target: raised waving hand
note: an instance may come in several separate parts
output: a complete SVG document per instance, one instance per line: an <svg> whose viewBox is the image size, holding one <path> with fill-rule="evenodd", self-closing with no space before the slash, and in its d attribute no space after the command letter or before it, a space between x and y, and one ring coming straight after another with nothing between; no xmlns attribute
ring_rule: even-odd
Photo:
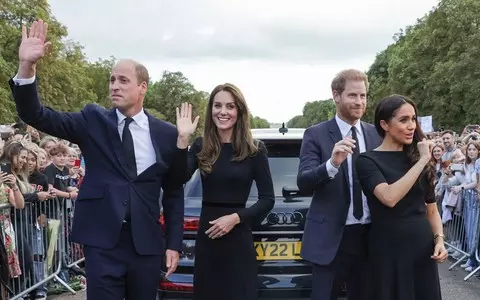
<svg viewBox="0 0 480 300"><path fill-rule="evenodd" d="M51 44L50 42L46 42L46 38L48 30L48 24L41 20L37 20L39 21L34 21L29 29L24 25L22 25L22 39L21 44L19 48L19 59L20 63L25 63L33 65L37 63L46 53Z"/></svg>
<svg viewBox="0 0 480 300"><path fill-rule="evenodd" d="M180 108L176 107L176 111L177 121L176 119L178 134L181 137L190 137L195 131L197 127L200 117L196 116L194 120L192 120L192 105L188 103L182 103Z"/></svg>

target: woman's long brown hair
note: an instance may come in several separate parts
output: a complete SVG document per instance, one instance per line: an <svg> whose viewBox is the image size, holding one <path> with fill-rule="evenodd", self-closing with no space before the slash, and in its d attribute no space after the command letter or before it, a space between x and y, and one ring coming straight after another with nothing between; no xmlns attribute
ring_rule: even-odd
<svg viewBox="0 0 480 300"><path fill-rule="evenodd" d="M465 165L468 165L476 162L472 160L468 155L468 149L470 145L474 145L474 146L479 152L479 157L480 155L480 143L479 143L476 141L472 141L468 142L465 149L466 149L465 158Z"/></svg>
<svg viewBox="0 0 480 300"><path fill-rule="evenodd" d="M241 161L257 153L258 149L258 143L254 141L251 133L250 122L250 114L244 97L239 88L234 85L229 83L225 83L214 88L210 95L206 111L202 150L197 154L199 169L205 174L211 173L213 165L219 157L222 145L221 139L217 128L213 120L212 111L214 99L215 95L221 91L229 92L234 99L237 110L237 120L233 128L232 137L231 141L234 151L234 156L231 161Z"/></svg>
<svg viewBox="0 0 480 300"><path fill-rule="evenodd" d="M11 164L12 174L16 177L18 186L20 190L23 194L27 193L32 192L32 188L28 181L29 174L28 169L28 164L24 165L22 169L17 169L14 162L14 157L19 155L21 151L25 150L28 154L28 150L24 143L20 141L12 141L7 143L4 147L3 153L0 157L0 162L7 162Z"/></svg>

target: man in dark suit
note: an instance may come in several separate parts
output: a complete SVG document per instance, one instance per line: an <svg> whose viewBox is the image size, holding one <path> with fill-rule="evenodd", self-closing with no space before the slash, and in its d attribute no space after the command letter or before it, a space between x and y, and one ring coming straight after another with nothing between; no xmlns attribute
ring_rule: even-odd
<svg viewBox="0 0 480 300"><path fill-rule="evenodd" d="M89 300L155 299L162 272L162 266L166 266L168 275L175 271L182 248L184 206L182 177L186 169L188 138L191 132L183 132L172 125L153 117L143 109L143 102L149 79L148 73L145 67L131 60L121 60L112 70L110 80L110 91L113 109L107 110L95 104L87 104L81 112L70 113L57 111L42 105L38 97L35 75L35 67L38 60L43 57L49 44L45 42L47 26L42 20L33 22L28 34L26 28L22 27L22 42L19 49L20 66L17 74L10 83L19 116L28 124L41 131L78 144L86 161L86 174L76 201L71 240L84 245L87 278L88 282L87 296ZM159 199L161 188L163 192L162 204L165 223L161 224ZM183 118L191 117L183 113Z"/></svg>
<svg viewBox="0 0 480 300"><path fill-rule="evenodd" d="M313 193L313 197L307 216L302 245L301 257L313 264L312 300L325 300L336 299L342 285L346 283L349 300L368 300L369 289L366 280L367 235L370 218L369 210L355 173L354 162L358 153L373 149L380 145L381 140L373 125L360 121L366 109L366 99L368 84L367 76L362 72L355 70L344 70L335 77L331 86L336 109L336 116L331 120L314 125L305 131L302 143L297 183L300 190Z"/></svg>

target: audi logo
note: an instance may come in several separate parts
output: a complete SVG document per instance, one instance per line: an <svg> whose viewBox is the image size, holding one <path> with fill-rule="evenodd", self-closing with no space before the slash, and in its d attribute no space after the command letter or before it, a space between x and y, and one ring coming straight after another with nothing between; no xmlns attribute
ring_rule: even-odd
<svg viewBox="0 0 480 300"><path fill-rule="evenodd" d="M281 212L273 212L268 214L266 218L268 224L273 225L285 225L300 224L304 217L302 213L301 213L297 211L292 213L288 212L287 213Z"/></svg>

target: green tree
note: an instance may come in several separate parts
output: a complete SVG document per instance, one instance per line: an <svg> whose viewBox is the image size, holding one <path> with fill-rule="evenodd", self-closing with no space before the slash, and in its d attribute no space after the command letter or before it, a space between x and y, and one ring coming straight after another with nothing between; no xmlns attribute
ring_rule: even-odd
<svg viewBox="0 0 480 300"><path fill-rule="evenodd" d="M52 14L47 0L1 0L0 5L0 124L15 122L16 110L7 81L15 74L18 63L18 49L21 39L21 28L22 24L30 25L34 20L41 18L49 24L48 40L52 43L51 51L37 64L37 79L39 83L39 93L43 103L56 109L64 111L79 111L88 103L97 103L107 108L111 106L108 88L111 70L116 61L114 57L89 62L83 52L83 47L79 43L67 39L68 33L66 27L56 20ZM156 82L150 82L144 104L145 109L155 116L173 124L176 123L176 109L182 102L190 102L194 108L194 116L199 115L203 119L207 105L209 94L194 88L193 84L180 72L164 72L161 79ZM253 128L269 127L268 122L260 117L252 117ZM201 120L197 129L196 136L203 133L204 120Z"/></svg>
<svg viewBox="0 0 480 300"><path fill-rule="evenodd" d="M374 117L374 113L375 107L380 100L385 97L392 93L388 87L388 66L393 46L390 46L377 55L376 59L369 69L367 73L369 80L370 85L368 90L367 101L367 110L364 119L365 120L373 123Z"/></svg>
<svg viewBox="0 0 480 300"><path fill-rule="evenodd" d="M327 121L335 116L335 105L332 99L308 102L304 105L303 114L294 117L287 122L287 127L294 128L306 128L323 121Z"/></svg>
<svg viewBox="0 0 480 300"><path fill-rule="evenodd" d="M286 125L287 128L304 128L308 127L307 121L303 115L297 115L288 121Z"/></svg>
<svg viewBox="0 0 480 300"><path fill-rule="evenodd" d="M37 79L39 83L39 92L43 102L48 106L54 107L60 110L80 110L86 103L97 101L95 94L88 88L92 80L87 76L85 67L87 62L80 45L71 41L64 41L67 36L67 29L51 15L50 8L46 0L3 0L0 12L0 66L0 105L4 110L0 116L0 122L4 123L13 121L16 115L14 104L11 100L10 91L7 80L14 75L18 64L18 48L21 37L21 24L29 24L37 18L45 20L49 25L48 39L52 44L50 51L37 65Z"/></svg>
<svg viewBox="0 0 480 300"><path fill-rule="evenodd" d="M89 63L86 67L86 74L91 80L89 87L95 94L97 100L99 104L105 107L111 107L111 102L109 96L109 80L111 71L116 61L115 57L111 57L108 59L100 59L93 63Z"/></svg>
<svg viewBox="0 0 480 300"><path fill-rule="evenodd" d="M191 103L193 107L193 115L195 116L199 115L203 118L206 105L208 101L208 93L201 91L197 91L187 78L180 72L171 72L165 71L161 79L150 86L146 96L144 105L146 109L150 111L154 114L163 119L174 124L176 123L176 108L180 107L181 103L186 102ZM201 120L197 128L196 135L203 133L203 121Z"/></svg>
<svg viewBox="0 0 480 300"><path fill-rule="evenodd" d="M377 55L376 59L368 71L371 84L367 117L372 120L374 106L381 98L394 93L406 95L411 98L417 103L420 115L432 115L435 127L440 127L460 130L467 124L477 124L480 111L480 100L478 96L480 89L480 72L477 65L480 60L480 1L474 0L441 0L439 4L415 24L406 28L395 36L395 43Z"/></svg>
<svg viewBox="0 0 480 300"><path fill-rule="evenodd" d="M250 115L250 125L252 129L255 128L270 128L270 126L269 122L265 119L261 118L257 116Z"/></svg>

